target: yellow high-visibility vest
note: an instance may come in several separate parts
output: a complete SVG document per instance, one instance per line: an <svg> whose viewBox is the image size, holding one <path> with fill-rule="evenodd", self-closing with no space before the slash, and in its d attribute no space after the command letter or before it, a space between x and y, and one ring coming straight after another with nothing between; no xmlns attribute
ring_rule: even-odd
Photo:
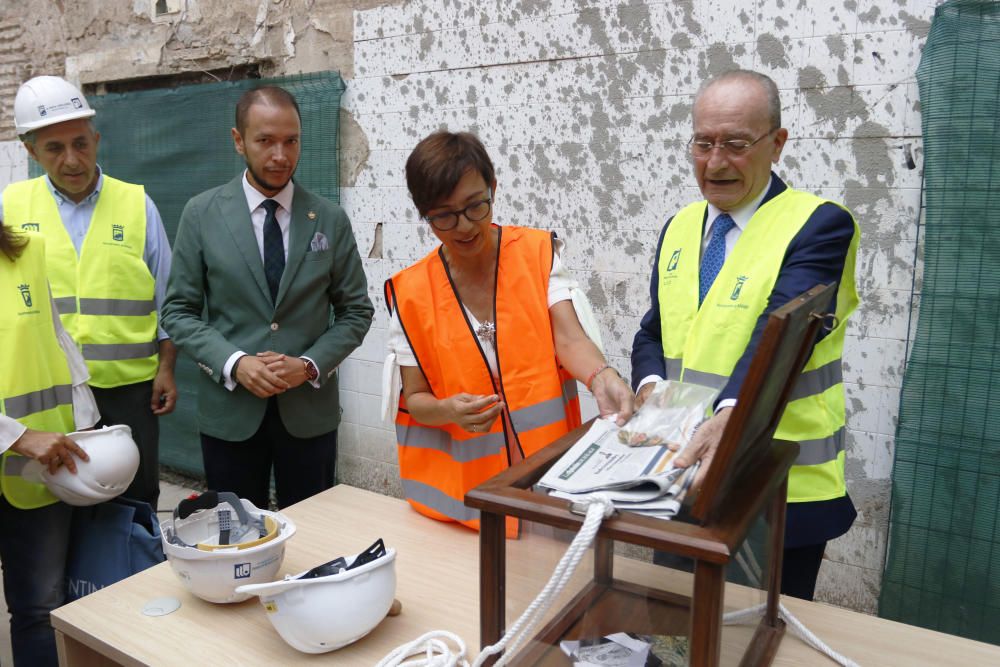
<svg viewBox="0 0 1000 667"><path fill-rule="evenodd" d="M755 213L719 273L702 306L698 307L699 263L707 201L687 206L674 217L665 233L658 259L658 294L667 378L723 389L750 340L757 319L765 309L788 247L818 206L827 202L816 196L789 188L761 206ZM860 232L855 221L854 232L838 287L836 308L837 326L816 345L797 383L774 438L799 442L800 454L789 475L788 502L802 502L827 500L845 496L845 404L841 361L847 318L859 303L853 275Z"/></svg>
<svg viewBox="0 0 1000 667"><path fill-rule="evenodd" d="M145 188L103 175L103 183L88 231L78 257L44 176L9 185L4 192L3 208L7 224L17 229L40 232L45 238L51 288L64 326L81 348L91 376L90 384L97 387L114 387L153 379L158 368L157 319L154 297L155 280L143 259L146 239Z"/></svg>
<svg viewBox="0 0 1000 667"><path fill-rule="evenodd" d="M31 429L65 433L73 431L72 383L68 363L56 337L46 273L44 239L36 234L29 234L29 243L15 262L0 253L0 312L5 313L0 319L0 369L0 412ZM20 473L28 459L8 450L3 455L0 467L0 491L12 506L22 509L32 509L58 502L43 484L24 481Z"/></svg>

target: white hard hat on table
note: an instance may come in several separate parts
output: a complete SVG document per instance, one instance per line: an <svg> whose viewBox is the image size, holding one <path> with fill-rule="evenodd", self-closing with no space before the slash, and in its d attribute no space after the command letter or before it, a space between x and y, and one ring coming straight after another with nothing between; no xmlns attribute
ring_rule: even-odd
<svg viewBox="0 0 1000 667"><path fill-rule="evenodd" d="M243 585L235 589L237 593L258 595L270 621L281 637L293 648L306 653L323 653L335 650L360 639L372 631L386 616L392 607L396 590L395 549L387 548L380 538L364 552L347 558L341 557L312 569L277 581Z"/></svg>
<svg viewBox="0 0 1000 667"><path fill-rule="evenodd" d="M174 572L188 590L197 597L212 603L239 603L252 595L248 592L238 592L236 588L242 584L253 584L273 581L282 563L286 541L295 533L295 524L283 514L259 509L246 499L240 499L234 493L208 491L195 498L182 500L174 510L172 518L161 523L161 535L164 552Z"/></svg>
<svg viewBox="0 0 1000 667"><path fill-rule="evenodd" d="M39 76L31 79L21 85L16 94L14 106L16 133L20 136L47 126L71 120L92 117L96 113L89 105L86 99L79 89L62 78L53 76Z"/></svg>

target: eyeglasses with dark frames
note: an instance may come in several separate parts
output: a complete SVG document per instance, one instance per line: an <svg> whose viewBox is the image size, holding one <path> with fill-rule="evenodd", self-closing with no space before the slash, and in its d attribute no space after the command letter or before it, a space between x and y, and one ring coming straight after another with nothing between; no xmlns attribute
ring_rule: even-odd
<svg viewBox="0 0 1000 667"><path fill-rule="evenodd" d="M458 224L460 215L464 215L465 218L471 222L477 222L486 218L491 212L492 197L487 197L486 199L473 203L461 210L439 213L429 216L425 215L420 217L430 224L436 229L440 231L448 231L455 228Z"/></svg>
<svg viewBox="0 0 1000 667"><path fill-rule="evenodd" d="M768 132L754 140L737 139L729 139L717 143L705 140L699 140L693 137L689 140L688 144L692 154L696 157L706 157L710 155L715 148L719 148L729 156L736 157L747 154L753 146L775 132L778 128L772 128Z"/></svg>

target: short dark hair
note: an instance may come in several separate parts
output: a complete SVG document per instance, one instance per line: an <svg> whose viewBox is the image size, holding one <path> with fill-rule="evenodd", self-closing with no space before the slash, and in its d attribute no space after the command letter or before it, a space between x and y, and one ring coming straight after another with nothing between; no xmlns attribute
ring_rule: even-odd
<svg viewBox="0 0 1000 667"><path fill-rule="evenodd" d="M468 132L453 133L446 131L438 131L421 140L411 153L406 162L406 177L408 189L419 213L423 215L451 193L468 170L473 169L480 173L488 187L492 187L495 177L494 166L484 146L476 136Z"/></svg>
<svg viewBox="0 0 1000 667"><path fill-rule="evenodd" d="M781 106L778 88L772 79L766 75L756 71L736 69L738 70L729 70L707 80L699 88L695 97L695 104L703 92L715 84L732 80L738 80L753 81L762 87L767 98L769 119L772 129L781 128Z"/></svg>
<svg viewBox="0 0 1000 667"><path fill-rule="evenodd" d="M268 85L253 88L244 92L237 103L235 113L235 125L238 132L242 135L246 126L246 120L250 107L258 102L274 106L289 106L294 109L301 124L301 114L295 97L289 92L281 87Z"/></svg>

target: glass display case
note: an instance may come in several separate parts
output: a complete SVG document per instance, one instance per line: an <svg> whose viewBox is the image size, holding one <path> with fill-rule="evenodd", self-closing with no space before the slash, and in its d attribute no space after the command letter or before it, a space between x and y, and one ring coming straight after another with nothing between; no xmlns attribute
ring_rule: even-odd
<svg viewBox="0 0 1000 667"><path fill-rule="evenodd" d="M507 647L509 664L538 666L583 663L617 665L770 665L785 630L778 613L788 472L797 457L798 444L772 440L778 422L815 339L837 285L816 287L772 313L700 491L674 521L619 511L602 521L591 548L559 596L555 598L526 643ZM464 503L480 511L480 637L483 648L497 642L545 585L570 539L584 524L584 510L535 487L540 477L586 432L586 424L469 492ZM724 625L724 611L749 609L750 625ZM520 521L520 539L505 540L505 525L513 517Z"/></svg>

